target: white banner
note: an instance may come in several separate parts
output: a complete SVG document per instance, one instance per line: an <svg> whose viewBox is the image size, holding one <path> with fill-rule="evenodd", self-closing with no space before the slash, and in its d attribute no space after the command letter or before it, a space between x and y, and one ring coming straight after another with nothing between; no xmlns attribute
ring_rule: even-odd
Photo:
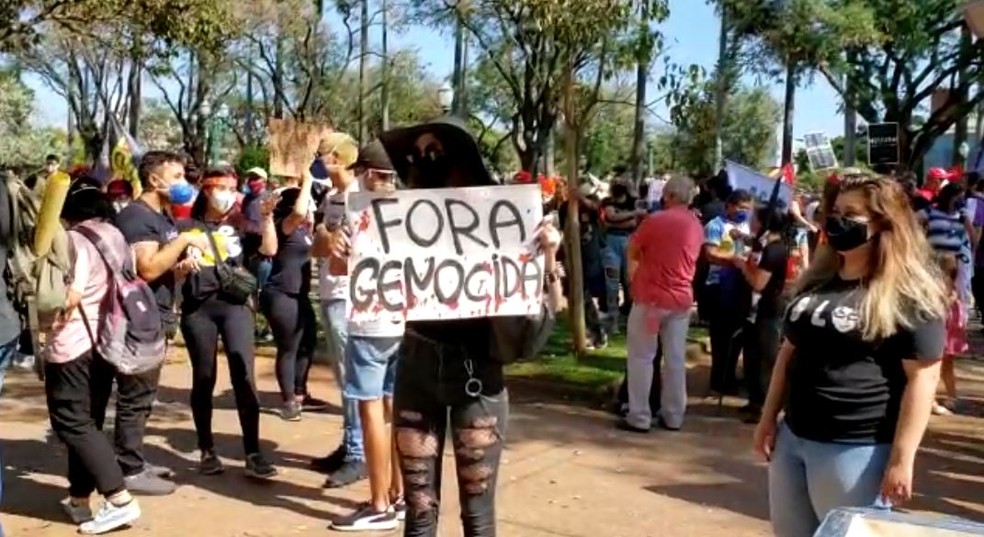
<svg viewBox="0 0 984 537"><path fill-rule="evenodd" d="M350 320L432 320L532 314L540 310L544 285L543 257L535 248L535 231L543 218L540 185L527 185L398 191L392 194L361 192L349 194L346 208L352 227L352 250L349 262L350 287L348 312Z"/></svg>
<svg viewBox="0 0 984 537"><path fill-rule="evenodd" d="M776 181L751 168L726 160L726 170L728 175L729 183L733 188L748 191L762 204L768 204ZM779 191L778 204L779 209L786 210L793 201L793 190L787 183L781 183Z"/></svg>

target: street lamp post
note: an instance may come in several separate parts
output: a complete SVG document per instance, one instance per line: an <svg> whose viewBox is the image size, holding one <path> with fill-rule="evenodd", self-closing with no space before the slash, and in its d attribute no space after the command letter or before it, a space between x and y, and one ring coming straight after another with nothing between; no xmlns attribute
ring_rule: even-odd
<svg viewBox="0 0 984 537"><path fill-rule="evenodd" d="M441 107L444 114L448 115L451 111L454 101L454 96L455 92L451 85L446 83L440 87L437 95L439 104Z"/></svg>
<svg viewBox="0 0 984 537"><path fill-rule="evenodd" d="M212 118L211 122L210 135L211 142L210 147L211 150L209 159L212 166L217 165L220 159L221 146L225 138L225 134L226 120L229 113L229 109L227 105L223 103L219 108L216 116Z"/></svg>

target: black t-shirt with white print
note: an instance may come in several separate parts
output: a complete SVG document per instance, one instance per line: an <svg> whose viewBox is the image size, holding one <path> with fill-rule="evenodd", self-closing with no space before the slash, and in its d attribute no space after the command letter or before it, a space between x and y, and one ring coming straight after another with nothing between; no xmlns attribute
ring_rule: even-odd
<svg viewBox="0 0 984 537"><path fill-rule="evenodd" d="M942 319L923 320L910 329L902 328L893 336L880 341L863 341L860 327L859 307L864 291L859 281L847 281L837 278L817 289L795 298L786 313L785 335L796 350L789 366L785 421L793 433L802 438L817 441L868 444L893 442L903 394L907 382L902 360L935 360L942 357L945 340L945 325Z"/></svg>
<svg viewBox="0 0 984 537"><path fill-rule="evenodd" d="M193 256L197 262L199 270L188 275L182 287L182 310L186 313L198 307L201 303L217 294L220 288L216 256L213 249L203 252L191 246L188 250L187 255ZM186 220L180 224L180 231L194 233L210 233L215 242L221 263L234 267L242 267L244 262L244 233L231 225L208 223L197 220Z"/></svg>

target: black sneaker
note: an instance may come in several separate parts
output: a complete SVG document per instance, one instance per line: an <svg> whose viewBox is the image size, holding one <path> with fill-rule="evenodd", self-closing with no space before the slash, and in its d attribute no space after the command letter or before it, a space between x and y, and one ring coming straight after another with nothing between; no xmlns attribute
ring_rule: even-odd
<svg viewBox="0 0 984 537"><path fill-rule="evenodd" d="M333 522L330 528L337 531L355 532L362 531L388 531L395 530L398 526L399 522L395 513L392 508L382 512L377 511L368 501L350 515L337 520Z"/></svg>
<svg viewBox="0 0 984 537"><path fill-rule="evenodd" d="M247 455L245 471L247 476L256 479L266 480L275 477L278 473L277 469L271 464L259 453Z"/></svg>
<svg viewBox="0 0 984 537"><path fill-rule="evenodd" d="M216 475L224 472L223 464L214 452L210 450L208 451L203 451L200 460L198 469L201 474L206 475Z"/></svg>
<svg viewBox="0 0 984 537"><path fill-rule="evenodd" d="M312 459L310 464L312 469L322 473L332 473L340 469L344 463L347 452L343 444L326 457Z"/></svg>
<svg viewBox="0 0 984 537"><path fill-rule="evenodd" d="M301 406L303 411L322 411L326 410L331 407L328 402L315 398L307 394L302 401Z"/></svg>
<svg viewBox="0 0 984 537"><path fill-rule="evenodd" d="M284 404L280 411L280 416L284 421L297 422L301 420L302 407L297 401L292 401Z"/></svg>
<svg viewBox="0 0 984 537"><path fill-rule="evenodd" d="M337 470L329 475L324 485L324 488L341 488L363 480L367 478L367 469L363 461L347 461Z"/></svg>

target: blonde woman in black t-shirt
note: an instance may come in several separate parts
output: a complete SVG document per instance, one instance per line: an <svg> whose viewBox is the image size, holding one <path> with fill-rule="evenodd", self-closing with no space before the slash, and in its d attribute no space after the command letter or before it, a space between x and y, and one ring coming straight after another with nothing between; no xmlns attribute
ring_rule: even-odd
<svg viewBox="0 0 984 537"><path fill-rule="evenodd" d="M799 537L813 534L827 513L836 508L905 503L911 497L914 459L927 425L938 379L945 338L944 322L946 307L943 279L931 258L931 251L899 183L885 178L856 175L843 178L829 196L824 212L827 243L818 249L816 260L798 283L785 317L785 339L778 355L766 401L754 437L755 448L769 461L770 510L774 530L777 537Z"/></svg>

